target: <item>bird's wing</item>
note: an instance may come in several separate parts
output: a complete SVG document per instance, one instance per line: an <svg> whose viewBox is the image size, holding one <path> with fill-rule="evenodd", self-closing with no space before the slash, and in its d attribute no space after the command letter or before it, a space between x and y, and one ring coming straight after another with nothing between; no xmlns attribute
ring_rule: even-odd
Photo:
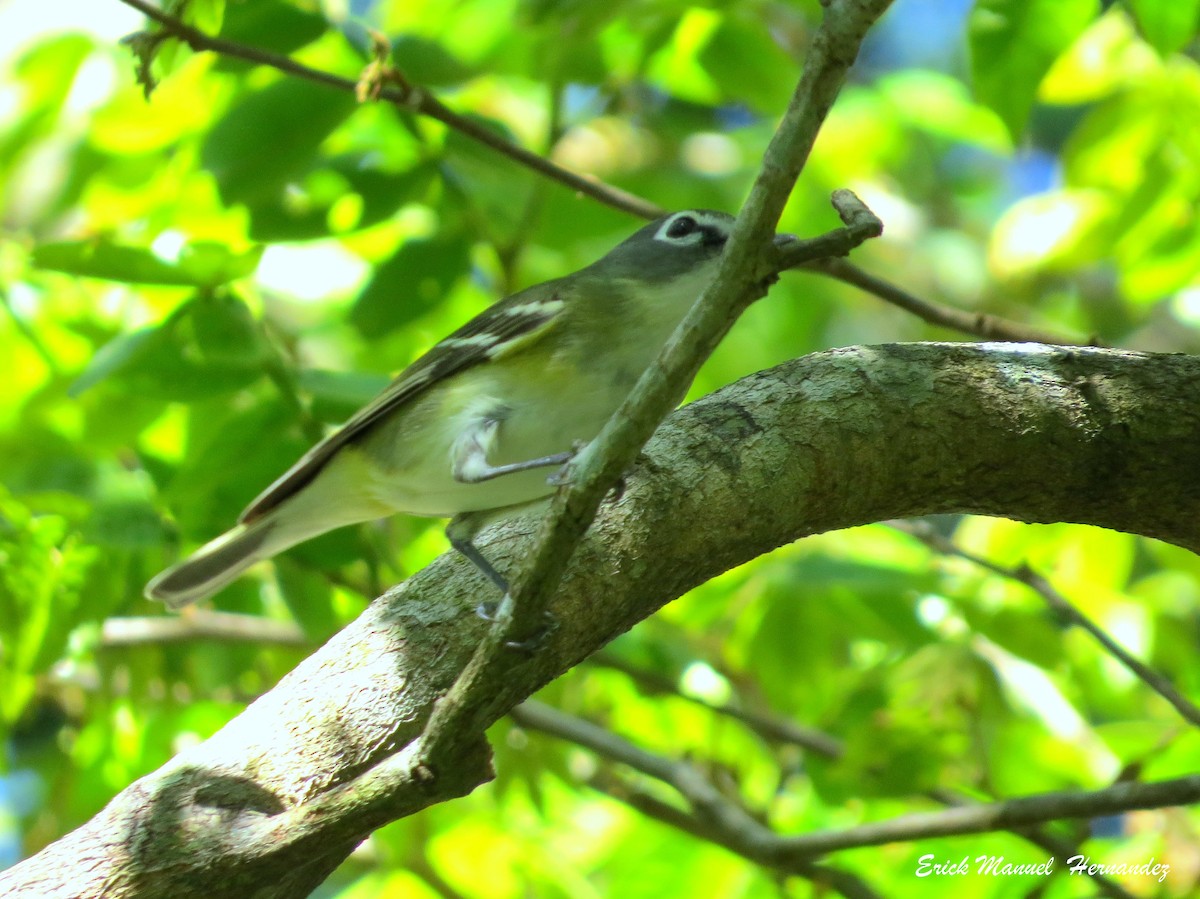
<svg viewBox="0 0 1200 899"><path fill-rule="evenodd" d="M499 301L444 339L399 374L382 392L335 431L313 447L254 500L240 516L240 523L249 524L281 504L311 482L339 449L438 382L482 362L503 356L536 342L554 326L563 307L561 282L553 281L534 286Z"/></svg>

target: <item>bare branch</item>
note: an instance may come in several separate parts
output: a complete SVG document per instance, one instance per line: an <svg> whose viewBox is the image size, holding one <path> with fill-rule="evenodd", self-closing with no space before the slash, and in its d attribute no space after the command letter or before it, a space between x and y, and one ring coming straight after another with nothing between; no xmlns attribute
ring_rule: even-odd
<svg viewBox="0 0 1200 899"><path fill-rule="evenodd" d="M1200 775L1152 783L1121 783L1092 792L1060 791L985 804L956 806L942 811L909 815L838 831L784 837L773 833L709 783L694 766L650 753L597 725L568 715L537 702L528 701L512 711L512 717L523 726L558 736L671 785L689 802L699 819L776 865L844 849L929 838L1022 828L1055 820L1091 817L1200 801Z"/></svg>
<svg viewBox="0 0 1200 899"><path fill-rule="evenodd" d="M689 834L694 837L720 846L755 863L770 867L763 860L753 855L753 847L744 846L691 815L638 788L623 778L607 772L602 772L588 780L588 786L626 805L640 813ZM856 874L831 865L798 859L786 865L775 865L774 869L790 875L800 876L810 881L818 888L827 887L850 899L880 899L880 895Z"/></svg>
<svg viewBox="0 0 1200 899"><path fill-rule="evenodd" d="M607 205L643 218L655 218L663 213L659 207L633 194L607 184L593 177L585 176L560 167L548 159L514 144L477 122L452 111L426 89L409 84L392 82L372 91L370 97L388 102L402 110L423 115L441 122L461 134L492 149L523 166ZM360 82L309 67L286 56L208 35L160 9L146 0L119 0L139 11L161 26L167 34L180 40L196 51L207 51L261 65L334 89L358 95Z"/></svg>
<svg viewBox="0 0 1200 899"><path fill-rule="evenodd" d="M1040 596L1065 624L1079 627L1091 635L1100 645L1138 678L1173 706L1183 718L1195 726L1200 726L1200 708L1177 690L1170 681L1133 656L1051 585L1047 579L1026 565L1015 568L1009 568L963 550L939 534L925 522L893 522L894 527L913 536L941 554L959 557L1007 579L1023 584Z"/></svg>
<svg viewBox="0 0 1200 899"><path fill-rule="evenodd" d="M165 34L177 38L196 51L208 51L276 69L281 72L367 99L386 101L400 109L430 117L523 166L584 195L644 219L653 219L666 212L656 204L595 178L570 171L540 155L512 143L485 126L446 107L429 90L412 84L390 68L391 79L372 81L364 96L364 79L354 80L315 69L279 54L206 34L144 0L119 0L136 9L161 26ZM828 254L804 257L783 267L803 268L855 286L936 325L963 333L996 340L1045 343L1051 345L1078 345L1079 341L990 315L972 313L924 300L839 258L852 247L839 250L832 243ZM1093 346L1104 345L1094 335L1081 343ZM368 70L379 65L378 61L368 64Z"/></svg>
<svg viewBox="0 0 1200 899"><path fill-rule="evenodd" d="M1189 804L1200 801L1200 774L1171 780L1148 783L1125 782L1091 792L1063 791L1034 795L987 804L959 807L935 812L914 814L838 831L780 838L773 849L778 859L805 858L845 849L946 836L963 835L1018 828L1063 819L1085 819L1136 810Z"/></svg>
<svg viewBox="0 0 1200 899"><path fill-rule="evenodd" d="M828 257L807 261L799 267L855 286L932 324L963 333L980 336L986 339L1013 342L1032 342L1053 345L1079 345L1104 346L1097 337L1092 336L1083 341L1068 338L995 316L981 313L972 313L919 298L883 279L869 273L842 258Z"/></svg>
<svg viewBox="0 0 1200 899"><path fill-rule="evenodd" d="M686 798L692 798L672 778L680 765L692 772L683 785L689 788L700 772L683 762L673 762L647 752L598 726L531 700L509 713L522 726L544 732L584 747L609 760L620 763L672 785ZM771 836L771 853L785 839L756 822L728 829L716 826L711 817L683 811L629 785L622 779L603 775L588 781L590 785L634 806L645 813L703 839L717 843L756 861L809 877L809 869L795 866L808 864L808 860L793 855L784 861L767 861L762 855L763 841L747 842L743 836L756 825ZM1034 824L998 828L1007 830L1064 860L1080 853L1072 842L1049 834ZM976 809L987 808L945 789L935 789L928 794L934 801L955 809ZM1098 889L1112 899L1132 899L1131 894L1103 874L1091 874L1091 879ZM836 738L821 734L827 742L837 743ZM840 745L833 757L841 756ZM721 797L721 801L732 804L731 800Z"/></svg>
<svg viewBox="0 0 1200 899"><path fill-rule="evenodd" d="M1070 840L1058 837L1046 829L1038 826L1013 827L1008 830L1052 854L1055 858L1064 860L1083 854L1077 844ZM1137 899L1133 895L1106 874L1088 871L1086 874L1099 893L1112 899ZM941 804L953 807L973 807L978 804L951 791L939 788L929 791L928 797Z"/></svg>
<svg viewBox="0 0 1200 899"><path fill-rule="evenodd" d="M203 639L297 646L308 646L314 642L294 623L269 619L259 616L204 610L193 610L188 614L171 616L117 617L105 619L101 632L101 645L106 648L172 643Z"/></svg>
<svg viewBox="0 0 1200 899"><path fill-rule="evenodd" d="M778 837L731 798L724 795L694 766L682 761L673 761L646 751L603 728L530 699L510 712L511 716L520 726L560 737L671 785L689 802L693 812L684 812L645 794L642 811L696 836L714 842L750 859L761 862L760 850ZM794 864L779 869L828 884L852 899L877 896L862 881L846 872L837 872L806 860L797 860ZM618 783L614 780L596 779L595 786ZM639 791L621 790L623 800Z"/></svg>
<svg viewBox="0 0 1200 899"><path fill-rule="evenodd" d="M620 671L652 692L668 693L721 715L737 720L768 741L791 744L829 758L838 758L844 749L840 740L815 728L808 727L779 716L740 708L729 703L717 704L683 692L671 681L630 664L611 653L603 650L588 660L591 664Z"/></svg>

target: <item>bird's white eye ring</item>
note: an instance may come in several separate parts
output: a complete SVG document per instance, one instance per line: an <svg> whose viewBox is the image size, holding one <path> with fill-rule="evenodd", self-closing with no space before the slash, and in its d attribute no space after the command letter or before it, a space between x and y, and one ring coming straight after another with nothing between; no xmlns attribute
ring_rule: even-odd
<svg viewBox="0 0 1200 899"><path fill-rule="evenodd" d="M666 232L666 237L673 239L683 238L695 232L697 225L696 220L692 217L687 215L683 215L672 221Z"/></svg>

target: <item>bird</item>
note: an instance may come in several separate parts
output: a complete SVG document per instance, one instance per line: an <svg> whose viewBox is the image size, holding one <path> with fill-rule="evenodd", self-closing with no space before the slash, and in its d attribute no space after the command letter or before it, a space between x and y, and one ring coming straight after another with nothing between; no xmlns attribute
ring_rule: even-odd
<svg viewBox="0 0 1200 899"><path fill-rule="evenodd" d="M595 262L567 276L537 284L501 299L442 340L397 375L379 395L313 447L251 502L234 527L148 581L144 595L177 610L219 592L253 565L331 529L401 513L451 519L447 531L451 544L504 590L507 582L470 541L482 514L543 499L557 488L547 469L560 470L578 448L597 436L715 275L735 219L722 211L696 209L669 213L645 225Z"/></svg>

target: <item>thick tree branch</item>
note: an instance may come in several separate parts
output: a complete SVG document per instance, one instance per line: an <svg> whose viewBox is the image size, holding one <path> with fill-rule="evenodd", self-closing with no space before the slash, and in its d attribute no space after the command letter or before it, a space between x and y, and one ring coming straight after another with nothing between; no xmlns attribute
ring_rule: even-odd
<svg viewBox="0 0 1200 899"><path fill-rule="evenodd" d="M515 704L675 597L727 569L808 533L930 513L974 512L1034 521L1076 521L1155 536L1195 550L1200 546L1200 358L1012 345L918 344L851 348L818 354L757 374L680 410L665 423L628 475L621 499L603 506L551 605L558 624L541 649L492 686L498 707ZM210 896L214 875L258 885L262 897L303 895L381 819L456 795L487 778L477 734L461 733L452 753L468 763L438 772L422 768L417 740L436 700L453 684L487 627L473 612L490 588L466 561L447 555L385 596L215 736L127 789L92 821L0 877L0 891L55 899L94 894L104 882L111 896ZM527 554L543 510L533 506L480 536L490 558L507 567ZM240 845L274 832L269 821L303 815L308 836L277 851ZM1157 798L1163 805L1191 801L1188 784ZM360 785L366 798L357 803L348 797Z"/></svg>

